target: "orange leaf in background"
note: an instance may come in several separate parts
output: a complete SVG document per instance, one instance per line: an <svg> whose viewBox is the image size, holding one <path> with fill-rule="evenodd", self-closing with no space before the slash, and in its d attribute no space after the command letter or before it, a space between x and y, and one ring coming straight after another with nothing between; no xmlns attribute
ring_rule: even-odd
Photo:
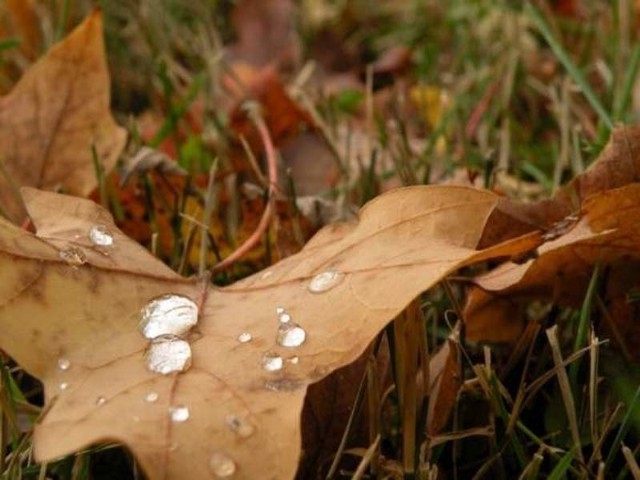
<svg viewBox="0 0 640 480"><path fill-rule="evenodd" d="M92 149L96 152L98 160L106 172L112 169L126 142L126 132L115 123L109 111L110 90L102 33L102 15L97 10L64 40L55 46L40 60L29 69L10 93L0 99L0 208L12 221L24 220L25 211L17 189L22 186L31 186L51 190L61 189L74 195L87 196L97 185Z"/></svg>
<svg viewBox="0 0 640 480"><path fill-rule="evenodd" d="M376 198L362 209L359 223L323 228L300 253L225 289L211 288L207 278L183 279L118 231L106 211L87 200L24 188L25 200L37 232L37 237L0 219L0 306L0 347L45 384L45 415L34 425L35 457L43 462L100 442L117 441L129 447L150 479L203 479L235 473L234 479L292 479L300 455L300 416L307 386L357 359L382 328L422 292L453 271L474 262L518 253L519 243L501 245L489 250L475 250L486 220L498 200L494 194L468 188L435 186L398 189Z"/></svg>

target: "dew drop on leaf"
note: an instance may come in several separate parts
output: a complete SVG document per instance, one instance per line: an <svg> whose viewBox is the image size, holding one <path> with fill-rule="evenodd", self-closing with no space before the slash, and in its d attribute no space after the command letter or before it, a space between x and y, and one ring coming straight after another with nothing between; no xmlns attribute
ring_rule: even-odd
<svg viewBox="0 0 640 480"><path fill-rule="evenodd" d="M244 333L239 334L236 340L240 343L248 343L252 341L253 337L251 333L247 332L242 332Z"/></svg>
<svg viewBox="0 0 640 480"><path fill-rule="evenodd" d="M283 366L283 360L281 356L273 352L266 352L262 358L262 365L265 370L273 372L276 371L281 370Z"/></svg>
<svg viewBox="0 0 640 480"><path fill-rule="evenodd" d="M71 364L71 363L68 359L64 358L60 358L59 360L58 358L58 368L62 371L66 371L70 368Z"/></svg>
<svg viewBox="0 0 640 480"><path fill-rule="evenodd" d="M113 235L109 231L106 226L102 225L95 225L90 228L88 236L90 241L94 246L103 247L112 247L114 242Z"/></svg>
<svg viewBox="0 0 640 480"><path fill-rule="evenodd" d="M225 423L228 428L240 437L245 438L249 437L254 433L255 429L254 425L247 420L234 414L230 414L225 417Z"/></svg>
<svg viewBox="0 0 640 480"><path fill-rule="evenodd" d="M95 404L98 406L100 406L106 403L106 398L102 396L98 396L95 402Z"/></svg>
<svg viewBox="0 0 640 480"><path fill-rule="evenodd" d="M151 403L153 403L157 401L159 397L158 393L154 392L149 392L145 397L145 401Z"/></svg>
<svg viewBox="0 0 640 480"><path fill-rule="evenodd" d="M299 358L298 356L295 356L288 358L287 361L292 364L297 365L299 362Z"/></svg>
<svg viewBox="0 0 640 480"><path fill-rule="evenodd" d="M197 323L198 317L198 306L189 298L183 295L171 294L161 296L150 301L141 311L141 317L139 325L139 329L144 336L150 340L162 335L181 335L187 332Z"/></svg>
<svg viewBox="0 0 640 480"><path fill-rule="evenodd" d="M174 406L169 408L169 413L170 417L173 422L184 422L188 420L190 416L190 412L188 407L180 405L182 406Z"/></svg>
<svg viewBox="0 0 640 480"><path fill-rule="evenodd" d="M235 462L230 456L223 452L218 451L212 454L210 458L209 465L211 471L215 477L220 478L229 478L235 474L237 468Z"/></svg>
<svg viewBox="0 0 640 480"><path fill-rule="evenodd" d="M283 307L282 306L278 306L277 308L276 306L276 314L280 316L286 312L286 309Z"/></svg>
<svg viewBox="0 0 640 480"><path fill-rule="evenodd" d="M313 277L308 286L308 290L312 293L323 293L330 290L339 284L344 278L344 274L335 270L327 270Z"/></svg>
<svg viewBox="0 0 640 480"><path fill-rule="evenodd" d="M285 312L279 314L278 319L280 323L289 323L291 320L291 315Z"/></svg>
<svg viewBox="0 0 640 480"><path fill-rule="evenodd" d="M163 335L152 340L148 348L145 353L145 358L147 366L150 371L164 375L176 372L182 372L187 370L191 364L191 349L189 343L174 335Z"/></svg>
<svg viewBox="0 0 640 480"><path fill-rule="evenodd" d="M277 344L284 347L298 347L304 343L306 339L306 331L299 325L293 322L289 322L287 323L281 323L278 328L277 332L276 341Z"/></svg>
<svg viewBox="0 0 640 480"><path fill-rule="evenodd" d="M59 389L62 391L66 390L69 386L69 383L67 382L61 382L59 385Z"/></svg>
<svg viewBox="0 0 640 480"><path fill-rule="evenodd" d="M84 264L87 262L87 258L83 251L76 247L69 247L64 249L60 250L58 254L60 259L64 261L69 265L74 266L79 266Z"/></svg>

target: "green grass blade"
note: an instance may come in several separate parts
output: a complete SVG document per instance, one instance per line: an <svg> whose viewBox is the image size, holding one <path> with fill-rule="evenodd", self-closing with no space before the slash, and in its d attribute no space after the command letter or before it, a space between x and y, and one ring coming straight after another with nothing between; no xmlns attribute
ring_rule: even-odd
<svg viewBox="0 0 640 480"><path fill-rule="evenodd" d="M609 130L613 130L614 126L612 119L598 99L596 95L586 80L582 73L570 58L568 54L557 39L553 35L549 27L539 11L528 2L525 5L524 12L533 22L545 39L558 59L562 64L573 79L580 88L589 103L596 112L602 122Z"/></svg>
<svg viewBox="0 0 640 480"><path fill-rule="evenodd" d="M572 450L565 454L548 476L548 480L566 480L566 474L575 456L575 452Z"/></svg>

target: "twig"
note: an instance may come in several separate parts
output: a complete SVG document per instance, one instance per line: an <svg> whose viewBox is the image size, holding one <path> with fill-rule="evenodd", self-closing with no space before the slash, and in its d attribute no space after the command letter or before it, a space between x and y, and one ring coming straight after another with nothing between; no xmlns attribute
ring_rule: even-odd
<svg viewBox="0 0 640 480"><path fill-rule="evenodd" d="M267 204L257 228L247 240L231 254L212 268L214 272L226 269L250 251L259 241L266 231L274 211L274 205L273 205L278 183L278 174L276 152L267 127L264 121L260 115L252 109L249 114L257 129L263 143L267 160L269 184Z"/></svg>

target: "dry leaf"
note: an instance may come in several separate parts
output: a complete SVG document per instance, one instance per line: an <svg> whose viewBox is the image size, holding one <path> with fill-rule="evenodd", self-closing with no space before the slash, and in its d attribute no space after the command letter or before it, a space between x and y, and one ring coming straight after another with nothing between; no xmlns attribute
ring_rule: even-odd
<svg viewBox="0 0 640 480"><path fill-rule="evenodd" d="M61 188L74 195L87 196L97 184L92 150L94 146L104 171L109 171L114 165L125 144L126 132L115 123L109 112L109 79L103 46L101 13L97 10L63 41L55 46L40 60L29 69L10 93L0 100L0 209L12 220L21 221L25 214L18 192L20 186L30 186L52 190Z"/></svg>
<svg viewBox="0 0 640 480"><path fill-rule="evenodd" d="M640 261L640 228L635 220L640 214L640 184L636 183L590 196L583 204L583 213L579 221L570 223L537 249L537 257L522 264L506 263L490 272L475 279L474 283L492 295L473 292L469 295L464 317L467 324L467 337L472 340L495 341L514 341L521 330L523 317L514 301L526 299L542 299L568 306L579 306L583 300L589 280L596 264L609 268L609 281L614 281L619 271L623 271L628 264Z"/></svg>
<svg viewBox="0 0 640 480"><path fill-rule="evenodd" d="M300 453L300 415L307 386L356 359L383 326L420 293L463 264L512 253L519 243L498 246L491 250L475 251L485 223L498 198L490 193L467 188L434 186L400 189L377 198L363 208L358 224L340 224L321 230L300 253L223 290L210 287L207 279L182 279L117 230L106 211L90 201L26 188L24 198L38 233L36 237L0 219L0 347L45 384L46 413L35 427L35 456L44 462L99 442L118 441L129 447L151 479L202 479L235 471L235 479L286 479L294 476ZM150 307L164 297L184 301L176 337L144 338L138 324ZM191 353L191 365L173 365L174 373L154 373L148 366L153 352L168 345L181 351L161 357L175 362ZM190 330L183 319L198 321ZM168 332L145 330L150 337ZM154 368L161 371L168 363L159 363Z"/></svg>

